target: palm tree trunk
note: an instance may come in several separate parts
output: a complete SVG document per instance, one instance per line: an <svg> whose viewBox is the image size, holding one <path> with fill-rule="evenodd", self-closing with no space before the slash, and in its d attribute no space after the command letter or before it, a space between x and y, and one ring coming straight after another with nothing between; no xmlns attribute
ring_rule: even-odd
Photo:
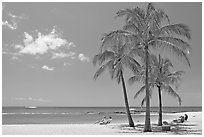
<svg viewBox="0 0 204 137"><path fill-rule="evenodd" d="M129 123L130 128L131 127L134 127L134 123L131 116L129 108L128 100L127 96L125 83L123 75L123 73L121 70L121 74L122 84L124 96L126 109L127 111L127 115Z"/></svg>
<svg viewBox="0 0 204 137"><path fill-rule="evenodd" d="M150 116L150 105L149 94L148 79L148 67L149 63L148 59L149 61L148 56L148 47L146 44L145 49L145 54L146 58L145 56L146 61L145 76L146 76L145 80L146 90L146 110L145 123L144 132L151 132Z"/></svg>
<svg viewBox="0 0 204 137"><path fill-rule="evenodd" d="M162 105L161 92L161 86L157 86L159 95L159 113L158 126L162 126Z"/></svg>

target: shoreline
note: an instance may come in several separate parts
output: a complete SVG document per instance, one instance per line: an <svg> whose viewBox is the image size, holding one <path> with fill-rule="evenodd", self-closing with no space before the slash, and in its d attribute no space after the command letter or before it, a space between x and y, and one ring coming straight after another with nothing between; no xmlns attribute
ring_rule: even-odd
<svg viewBox="0 0 204 137"><path fill-rule="evenodd" d="M201 135L202 133L202 112L183 112L179 113L171 113L169 118L167 119L163 119L163 121L166 121L170 123L173 119L177 118L182 115L186 114L189 116L188 120L183 123L175 124L175 125L171 127L171 131L165 132L160 132L161 127L156 126L157 122L157 120L151 121L152 128L153 132L145 133L143 131L144 123L140 122L135 122L135 128L130 128L127 123L117 123L105 125L89 124L35 124L13 125L2 125L2 134L5 135L119 135L128 134L159 134L157 135L164 134L168 134L166 135L173 134L197 134Z"/></svg>

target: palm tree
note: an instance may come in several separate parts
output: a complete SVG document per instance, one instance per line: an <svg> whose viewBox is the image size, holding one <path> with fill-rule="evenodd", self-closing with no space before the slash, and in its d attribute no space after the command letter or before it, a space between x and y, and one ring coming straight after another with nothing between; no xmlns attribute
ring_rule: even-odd
<svg viewBox="0 0 204 137"><path fill-rule="evenodd" d="M181 105L181 99L180 97L172 87L174 85L176 85L176 89L178 89L178 84L181 79L181 77L184 73L184 71L178 71L171 73L169 69L173 66L170 60L166 58L164 59L163 60L159 54L159 59L152 55L151 58L151 70L149 80L149 87L151 91L154 87L157 87L158 91L159 99L159 113L158 126L162 126L162 100L161 91L165 91L167 92L174 97L178 99L179 105ZM129 79L129 83L131 84L136 81L144 81L144 73L140 73L138 76L138 74L133 76ZM143 92L146 87L145 85L135 94L134 98L135 98L140 94ZM146 97L142 100L141 105L142 107L146 98ZM150 96L151 98L151 93L153 92L150 92ZM143 72L145 71L140 71Z"/></svg>
<svg viewBox="0 0 204 137"><path fill-rule="evenodd" d="M97 79L99 75L103 73L105 69L109 69L110 74L112 79L116 79L118 83L118 84L122 82L123 91L125 103L129 125L130 127L134 127L134 123L131 116L129 108L128 100L125 82L124 77L124 67L128 67L130 69L134 72L135 72L139 71L140 67L140 64L133 58L128 49L130 49L128 47L130 46L128 42L126 41L125 36L126 35L119 35L121 34L117 32L119 31L114 31L110 33L105 35L102 39L102 45L100 48L100 53L94 56L93 63L95 65L98 63L100 67L97 71L94 76L94 79Z"/></svg>
<svg viewBox="0 0 204 137"><path fill-rule="evenodd" d="M182 37L186 37L189 41L191 37L190 32L190 30L188 26L184 24L170 24L170 22L169 18L165 12L161 9L155 9L154 5L151 3L149 3L146 10L144 10L138 7L131 9L124 9L117 12L117 17L124 16L126 16L125 21L125 26L124 24L123 31L124 35L128 36L134 45L133 49L135 48L138 52L138 50L142 50L145 54L145 83L146 87L148 87L148 74L149 58L149 54L151 49L167 49L171 52L175 54L176 56L184 58L187 62L190 67L190 62L187 56L191 49L189 44L185 41L184 41ZM147 132L151 132L150 115L149 89L150 88L146 88L146 109L145 124L144 131Z"/></svg>

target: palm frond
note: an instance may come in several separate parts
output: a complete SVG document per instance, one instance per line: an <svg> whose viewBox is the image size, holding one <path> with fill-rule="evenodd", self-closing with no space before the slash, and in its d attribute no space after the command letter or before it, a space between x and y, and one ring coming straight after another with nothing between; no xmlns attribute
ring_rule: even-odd
<svg viewBox="0 0 204 137"><path fill-rule="evenodd" d="M128 56L125 56L122 61L123 64L127 67L133 72L136 73L140 71L141 70L141 66L140 63L138 63L135 59Z"/></svg>
<svg viewBox="0 0 204 137"><path fill-rule="evenodd" d="M99 54L94 56L93 60L93 64L96 65L97 61L100 66L104 61L107 61L113 59L114 61L115 56L114 52L110 51L106 51L108 50L104 51L103 53L99 53Z"/></svg>
<svg viewBox="0 0 204 137"><path fill-rule="evenodd" d="M121 71L123 71L123 69L118 69L116 72L115 78L118 84L120 84L122 76L121 75Z"/></svg>
<svg viewBox="0 0 204 137"><path fill-rule="evenodd" d="M188 26L184 24L173 24L171 25L167 25L162 27L158 30L159 34L166 35L167 33L167 35L171 34L175 34L183 36L189 39L190 41L191 37L190 30Z"/></svg>
<svg viewBox="0 0 204 137"><path fill-rule="evenodd" d="M144 83L145 79L144 75L142 75L138 74L137 76L137 74L129 78L128 82L131 86L134 82L140 82Z"/></svg>
<svg viewBox="0 0 204 137"><path fill-rule="evenodd" d="M176 92L177 91L172 90L174 89L170 87L172 86L167 86L163 87L166 92L167 90L167 94L168 93L174 97L178 99L179 105L181 105L182 101L180 97Z"/></svg>
<svg viewBox="0 0 204 137"><path fill-rule="evenodd" d="M143 25L143 13L142 13L140 8L136 8L134 9L124 9L120 10L116 13L116 17L127 16L126 20L130 20L136 24L137 24L140 29Z"/></svg>
<svg viewBox="0 0 204 137"><path fill-rule="evenodd" d="M98 54L93 57L93 61L92 62L94 66L96 65L99 60L99 58L101 54Z"/></svg>
<svg viewBox="0 0 204 137"><path fill-rule="evenodd" d="M177 71L172 73L171 73L167 76L170 77L180 77L186 73L183 71Z"/></svg>
<svg viewBox="0 0 204 137"><path fill-rule="evenodd" d="M141 106L142 108L146 100L146 96L142 99L141 104Z"/></svg>
<svg viewBox="0 0 204 137"><path fill-rule="evenodd" d="M183 71L175 71L177 72L170 73L167 75L165 81L166 81L171 84L174 85L176 84L177 85L176 88L178 88L178 84L181 80L182 74L183 76L185 72Z"/></svg>
<svg viewBox="0 0 204 137"><path fill-rule="evenodd" d="M137 38L138 36L131 32L124 30L116 30L114 31L113 31L109 33L104 35L101 40L102 42L100 49L101 52L103 52L103 51L108 49L109 50L117 51L117 48L119 48L118 45L119 47L118 43L122 41L125 43L131 39L130 37L132 37Z"/></svg>
<svg viewBox="0 0 204 137"><path fill-rule="evenodd" d="M142 45L141 47L140 43L139 45L137 45L131 49L129 53L128 52L128 56L133 57L137 57L137 56L141 58L143 61L145 57L144 49Z"/></svg>
<svg viewBox="0 0 204 137"><path fill-rule="evenodd" d="M146 96L142 99L141 104L141 106L142 108L146 100ZM152 96L152 91L150 90L149 95L150 99Z"/></svg>
<svg viewBox="0 0 204 137"><path fill-rule="evenodd" d="M112 67L111 75L112 73L111 77L112 79L116 79L117 83L119 84L121 80L121 71L123 71L123 67L121 63L117 63L117 65L114 64L114 67Z"/></svg>
<svg viewBox="0 0 204 137"><path fill-rule="evenodd" d="M149 17L150 14L155 11L155 8L153 4L152 3L148 3L147 9L146 12L146 18Z"/></svg>
<svg viewBox="0 0 204 137"><path fill-rule="evenodd" d="M141 31L140 30L134 23L130 22L131 23L127 23L123 26L123 30L130 31L131 32L135 32L133 33L137 34Z"/></svg>
<svg viewBox="0 0 204 137"><path fill-rule="evenodd" d="M166 58L164 59L163 60L163 67L167 66L168 67L173 67L173 65L171 61L169 60L171 59Z"/></svg>
<svg viewBox="0 0 204 137"><path fill-rule="evenodd" d="M134 99L137 98L138 95L144 92L145 92L146 86L145 85L141 87L139 91L138 90L134 96Z"/></svg>
<svg viewBox="0 0 204 137"><path fill-rule="evenodd" d="M191 46L186 42L181 39L173 37L158 37L156 41L164 42L162 44L166 45L167 44L171 45L172 46L177 47L182 50L182 51L187 52L191 50Z"/></svg>
<svg viewBox="0 0 204 137"><path fill-rule="evenodd" d="M190 67L190 62L188 57L187 55L191 48L189 44L186 42L180 39L172 37L159 37L156 41L157 46L160 47L169 49L169 51L173 52L173 53L179 57L180 57L184 58L187 62Z"/></svg>
<svg viewBox="0 0 204 137"><path fill-rule="evenodd" d="M145 11L142 9L138 7L134 7L136 8L131 9L136 13L143 19L145 18Z"/></svg>
<svg viewBox="0 0 204 137"><path fill-rule="evenodd" d="M141 87L139 91L137 91L134 97L134 99L137 98L138 95L144 92L145 92L146 86L147 85L145 85ZM149 90L149 94L150 98L152 94L152 90L150 90L154 87L154 83L150 83L148 84Z"/></svg>
<svg viewBox="0 0 204 137"><path fill-rule="evenodd" d="M158 68L159 64L158 60L156 56L152 54L150 54L149 57L150 58L149 62L150 66L157 66Z"/></svg>
<svg viewBox="0 0 204 137"><path fill-rule="evenodd" d="M170 22L170 20L168 16L162 9L158 9L157 12L156 16L156 20L160 26L161 24L161 22L166 19L168 22L169 24Z"/></svg>
<svg viewBox="0 0 204 137"><path fill-rule="evenodd" d="M94 76L95 81L97 79L99 75L103 73L107 67L111 67L111 66L113 63L113 61L111 60L109 61L105 64L100 67L96 72Z"/></svg>
<svg viewBox="0 0 204 137"><path fill-rule="evenodd" d="M146 20L149 24L151 32L152 33L155 35L157 35L158 31L157 33L157 30L160 29L161 25L162 22L166 20L167 20L169 24L170 21L168 16L162 9L158 9L156 10L155 10L148 16Z"/></svg>

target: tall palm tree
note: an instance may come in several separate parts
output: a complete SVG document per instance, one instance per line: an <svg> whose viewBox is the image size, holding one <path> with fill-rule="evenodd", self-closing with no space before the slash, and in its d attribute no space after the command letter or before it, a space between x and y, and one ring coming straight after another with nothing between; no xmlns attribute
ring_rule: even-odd
<svg viewBox="0 0 204 137"><path fill-rule="evenodd" d="M171 52L180 57L184 58L187 62L190 67L190 62L187 56L191 49L189 44L185 41L184 42L183 38L187 38L189 41L191 37L190 32L190 30L188 26L184 24L170 24L170 22L169 18L165 12L161 9L156 9L152 3L149 3L146 10L142 9L138 7L131 9L124 9L117 12L117 17L124 16L126 16L125 20L125 24L123 28L123 32L127 37L128 35L133 44L134 42L134 47L137 51L140 50L144 51L145 55L145 83L146 87L148 87L148 74L149 58L149 54L152 48L153 49L167 49ZM144 131L147 132L151 132L150 115L149 89L150 88L146 88L146 109L145 124Z"/></svg>
<svg viewBox="0 0 204 137"><path fill-rule="evenodd" d="M181 99L180 97L172 87L172 86L176 85L176 89L178 88L178 84L181 79L181 77L184 73L184 71L182 71L170 72L170 67L174 67L173 66L170 60L166 58L164 59L163 60L159 54L159 56L158 60L155 55L154 57L152 54L151 59L151 65L150 69L151 69L149 81L149 87L151 91L154 87L157 87L158 91L159 101L159 113L158 126L162 126L162 100L161 91L165 91L167 92L174 97L178 99L179 105L181 105ZM144 76L142 76L144 71L140 71L142 72L133 76L129 79L129 83L131 83L131 84L136 81L144 81ZM143 92L146 87L145 85L135 94L134 98L135 98L140 94ZM141 107L143 105L145 100L146 100L146 96L142 101L141 103ZM153 92L150 92L150 96L151 94Z"/></svg>
<svg viewBox="0 0 204 137"><path fill-rule="evenodd" d="M123 35L120 35L120 33L114 31L110 33L105 35L102 39L102 45L100 48L100 53L94 56L93 63L95 65L98 63L100 67L97 71L94 76L94 79L97 79L99 75L103 73L105 69L109 69L110 74L112 79L116 79L118 83L118 84L122 82L123 91L126 109L127 111L127 115L130 127L134 127L134 123L133 121L130 113L128 100L126 87L124 77L124 67L128 67L130 69L134 72L135 72L139 71L140 67L140 64L132 57L132 53L131 55L128 47L130 46L128 42L127 42L125 38L127 36Z"/></svg>

